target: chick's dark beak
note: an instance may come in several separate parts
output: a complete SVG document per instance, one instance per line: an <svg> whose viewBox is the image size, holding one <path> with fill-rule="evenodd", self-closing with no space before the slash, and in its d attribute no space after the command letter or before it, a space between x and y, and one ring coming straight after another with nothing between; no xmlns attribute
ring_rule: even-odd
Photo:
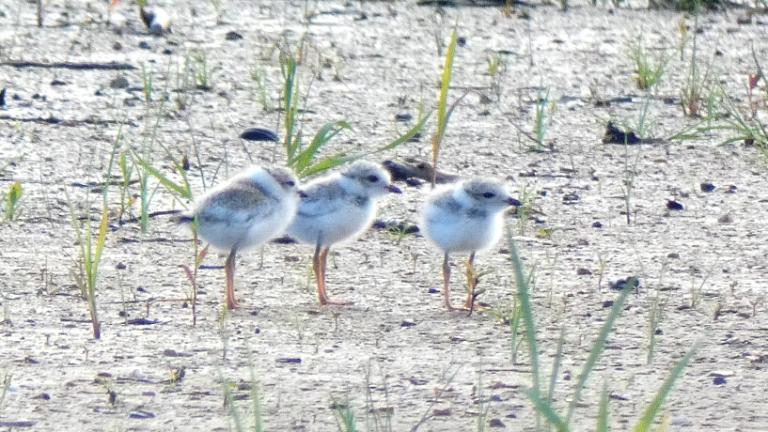
<svg viewBox="0 0 768 432"><path fill-rule="evenodd" d="M297 193L300 198L306 198L308 196L305 191L299 190L298 189Z"/></svg>
<svg viewBox="0 0 768 432"><path fill-rule="evenodd" d="M514 198L511 197L507 199L506 202L508 205L517 207L521 206L521 202L518 200Z"/></svg>
<svg viewBox="0 0 768 432"><path fill-rule="evenodd" d="M399 188L391 184L386 187L386 188L389 192L394 193L401 194L402 192Z"/></svg>

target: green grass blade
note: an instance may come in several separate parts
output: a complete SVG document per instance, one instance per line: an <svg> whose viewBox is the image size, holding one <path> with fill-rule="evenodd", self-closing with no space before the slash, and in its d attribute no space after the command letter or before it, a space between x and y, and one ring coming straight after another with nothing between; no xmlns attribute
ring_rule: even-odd
<svg viewBox="0 0 768 432"><path fill-rule="evenodd" d="M675 382L680 376L692 357L695 353L698 347L696 345L689 350L670 372L668 376L659 389L656 395L646 409L643 415L633 429L633 432L645 432L650 431L654 420L661 408L666 398L670 392Z"/></svg>
<svg viewBox="0 0 768 432"><path fill-rule="evenodd" d="M604 383L602 391L599 405L597 421L596 432L609 432L608 417L609 398L609 394L607 388L607 383Z"/></svg>
<svg viewBox="0 0 768 432"><path fill-rule="evenodd" d="M446 55L441 80L441 88L438 101L437 112L438 119L437 130L432 140L432 146L433 166L437 173L438 161L438 156L443 137L447 126L448 113L447 112L447 104L448 92L452 75L454 57L457 40L457 29L455 25L451 35Z"/></svg>
<svg viewBox="0 0 768 432"><path fill-rule="evenodd" d="M296 172L301 172L309 166L321 148L337 135L345 129L351 129L351 126L346 121L328 122L320 128L309 145L302 151L288 162L289 166L293 166Z"/></svg>
<svg viewBox="0 0 768 432"><path fill-rule="evenodd" d="M628 295L634 288L634 284L627 282L625 287L621 292L615 301L604 324L599 333L577 382L572 401L569 406L566 421L569 425L576 406L580 399L581 393L604 348L608 337L613 327L613 325L623 309L623 306Z"/></svg>
<svg viewBox="0 0 768 432"><path fill-rule="evenodd" d="M95 285L95 278L98 272L98 267L105 244L107 231L108 227L108 220L107 207L106 202L102 208L101 217L94 255L93 258L93 265L92 271L94 275L94 287Z"/></svg>
<svg viewBox="0 0 768 432"><path fill-rule="evenodd" d="M239 411L235 405L235 399L232 393L231 387L234 385L228 380L224 380L223 384L224 388L224 393L227 410L234 423L234 427L235 431L240 432L244 432L245 430L241 416Z"/></svg>
<svg viewBox="0 0 768 432"><path fill-rule="evenodd" d="M149 174L155 178L167 189L179 197L187 199L192 199L189 189L171 180L140 157L136 152L132 151L132 157L137 164L148 174Z"/></svg>
<svg viewBox="0 0 768 432"><path fill-rule="evenodd" d="M535 325L531 303L529 295L528 285L524 273L521 260L518 254L516 245L512 238L511 231L507 227L507 242L515 276L522 318L525 325L526 338L528 347L532 373L532 390L536 399L540 399L539 362L537 347Z"/></svg>
<svg viewBox="0 0 768 432"><path fill-rule="evenodd" d="M554 392L557 382L558 375L563 355L563 348L565 337L565 329L561 328L560 336L558 340L558 343L550 377L549 387L546 402L551 406L554 396Z"/></svg>
<svg viewBox="0 0 768 432"><path fill-rule="evenodd" d="M424 128L432 113L430 112L419 119L413 127L407 131L402 135L386 145L375 150L371 153L377 153L386 151L391 150L407 142L421 132Z"/></svg>
<svg viewBox="0 0 768 432"><path fill-rule="evenodd" d="M323 172L359 158L359 156L349 156L344 153L340 153L335 155L324 158L300 171L296 173L301 179L319 173Z"/></svg>
<svg viewBox="0 0 768 432"><path fill-rule="evenodd" d="M447 121L447 100L453 68L453 63L455 55L455 50L457 43L457 30L455 26L452 31L444 63L443 72L441 78L441 89L438 102L438 129L440 138L442 138L442 134L444 133Z"/></svg>
<svg viewBox="0 0 768 432"><path fill-rule="evenodd" d="M566 423L553 409L546 401L542 400L534 389L531 389L525 392L527 396L533 404L536 411L546 419L548 423L555 427L558 432L565 432L569 431L569 427Z"/></svg>

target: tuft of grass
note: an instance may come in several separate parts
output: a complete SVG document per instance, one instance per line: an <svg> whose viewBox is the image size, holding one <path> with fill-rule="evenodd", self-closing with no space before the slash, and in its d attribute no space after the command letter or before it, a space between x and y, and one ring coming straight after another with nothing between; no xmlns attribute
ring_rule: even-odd
<svg viewBox="0 0 768 432"><path fill-rule="evenodd" d="M591 349L576 383L565 416L558 414L551 402L551 392L554 387L562 353L562 346L558 346L558 351L555 361L548 394L544 398L541 391L539 362L536 339L535 322L530 301L528 285L524 276L523 267L510 231L507 229L507 241L517 286L517 296L521 302L523 321L526 327L526 338L529 348L532 386L526 393L538 416L559 431L569 431L575 409L581 398L581 394L605 347L608 338L629 294L632 290L633 284L629 283L618 295ZM680 376L696 349L695 345L671 371L654 398L643 413L633 431L637 432L649 430L676 381ZM607 430L608 404L607 391L604 386L598 410L598 430Z"/></svg>
<svg viewBox="0 0 768 432"><path fill-rule="evenodd" d="M84 214L83 223L79 221L70 199L70 210L71 222L76 234L76 241L79 246L79 257L78 261L79 269L82 278L78 279L81 292L87 301L88 309L92 325L94 339L100 339L101 333L101 324L98 318L96 299L96 290L99 266L106 241L106 235L108 226L107 205L106 199L102 204L101 214L98 228L96 232L96 237L93 236L93 229L90 215ZM105 185L104 190L108 190Z"/></svg>
<svg viewBox="0 0 768 432"><path fill-rule="evenodd" d="M334 410L334 414L337 424L337 428L339 432L357 432L358 430L354 413L351 408L348 399L344 402L333 402Z"/></svg>
<svg viewBox="0 0 768 432"><path fill-rule="evenodd" d="M212 89L211 74L211 70L208 63L208 57L206 52L201 50L202 51L195 51L190 54L191 64L191 71L195 88L199 90L208 91Z"/></svg>
<svg viewBox="0 0 768 432"><path fill-rule="evenodd" d="M551 122L551 117L556 108L556 103L549 100L550 91L549 88L544 88L540 87L537 96L534 119L533 135L535 145L529 149L535 152L544 152L548 149L545 143L546 136L548 127Z"/></svg>
<svg viewBox="0 0 768 432"><path fill-rule="evenodd" d="M695 344L676 364L660 387L657 393L651 402L646 408L642 416L633 429L633 432L645 432L650 431L657 416L663 404L670 392L675 382L681 375L683 371L698 348Z"/></svg>
<svg viewBox="0 0 768 432"><path fill-rule="evenodd" d="M133 199L130 195L129 190L133 173L133 164L129 164L128 159L128 155L126 152L122 152L118 158L118 168L120 172L121 181L120 186L120 210L118 216L118 221L121 221L127 210L131 209L133 203Z"/></svg>
<svg viewBox="0 0 768 432"><path fill-rule="evenodd" d="M9 186L8 191L3 194L2 199L3 213L6 221L12 221L17 220L20 216L21 200L23 196L23 189L20 182L16 181Z"/></svg>
<svg viewBox="0 0 768 432"><path fill-rule="evenodd" d="M234 430L238 432L245 432L246 430L241 414L235 405L235 398L234 391L238 386L232 381L228 379L224 379L222 383L224 398L224 406L234 426Z"/></svg>
<svg viewBox="0 0 768 432"><path fill-rule="evenodd" d="M636 40L627 43L627 48L628 56L634 64L634 69L635 73L634 80L639 90L649 90L657 86L660 82L665 72L666 67L672 57L663 51L657 56L652 57L645 45L644 37L640 34Z"/></svg>
<svg viewBox="0 0 768 432"><path fill-rule="evenodd" d="M325 123L314 135L309 144L305 145L303 140L304 134L299 121L298 115L300 111L299 82L299 60L286 50L280 57L283 79L282 96L283 128L284 132L283 147L286 157L286 165L294 171L299 178L303 178L324 172L348 162L367 156L391 150L409 141L423 130L431 114L422 115L410 129L390 142L382 146L366 152L354 154L342 151L328 156L320 157L321 151L330 141L346 130L352 130L351 125L345 120Z"/></svg>
<svg viewBox="0 0 768 432"><path fill-rule="evenodd" d="M273 111L267 95L267 74L263 67L257 66L253 66L250 71L250 78L255 83L258 94L258 99L264 112L268 112Z"/></svg>
<svg viewBox="0 0 768 432"><path fill-rule="evenodd" d="M718 95L710 83L711 60L703 71L700 62L697 35L699 15L697 8L694 12L694 23L691 40L691 52L688 70L681 92L681 105L684 115L688 117L700 117L703 111L708 106L707 101L710 101Z"/></svg>

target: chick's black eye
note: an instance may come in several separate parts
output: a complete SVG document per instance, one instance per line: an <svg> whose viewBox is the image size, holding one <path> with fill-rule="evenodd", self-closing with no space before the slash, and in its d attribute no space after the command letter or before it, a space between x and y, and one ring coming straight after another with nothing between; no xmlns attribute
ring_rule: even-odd
<svg viewBox="0 0 768 432"><path fill-rule="evenodd" d="M285 183L288 187L293 187L295 186L295 182L291 181L289 181Z"/></svg>
<svg viewBox="0 0 768 432"><path fill-rule="evenodd" d="M495 197L495 194L491 192L485 192L484 194L483 192L483 197L489 199Z"/></svg>
<svg viewBox="0 0 768 432"><path fill-rule="evenodd" d="M371 175L367 177L367 180L371 182L371 183L375 183L378 182L379 179L378 176L374 175Z"/></svg>

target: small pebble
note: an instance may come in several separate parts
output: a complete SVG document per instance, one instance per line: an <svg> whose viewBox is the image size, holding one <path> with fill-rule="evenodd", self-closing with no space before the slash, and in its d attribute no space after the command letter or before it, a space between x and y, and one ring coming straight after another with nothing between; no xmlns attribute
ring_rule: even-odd
<svg viewBox="0 0 768 432"><path fill-rule="evenodd" d="M225 38L226 40L231 41L235 41L243 39L243 36L239 33L235 31L230 31L226 33Z"/></svg>
<svg viewBox="0 0 768 432"><path fill-rule="evenodd" d="M714 191L716 187L711 183L707 182L704 182L700 184L700 188L702 192L710 192Z"/></svg>
<svg viewBox="0 0 768 432"><path fill-rule="evenodd" d="M138 45L139 48L142 49L149 50L151 49L151 45L147 42L145 41L141 41Z"/></svg>
<svg viewBox="0 0 768 432"><path fill-rule="evenodd" d="M129 82L126 77L122 76L121 76L111 80L109 86L113 89L124 89L129 87L130 86Z"/></svg>
<svg viewBox="0 0 768 432"><path fill-rule="evenodd" d="M718 222L722 224L729 224L734 222L733 217L730 215L732 214L726 214L718 218Z"/></svg>
<svg viewBox="0 0 768 432"><path fill-rule="evenodd" d="M503 422L499 419L498 418L494 418L489 421L489 427L494 428L504 428L505 426Z"/></svg>
<svg viewBox="0 0 768 432"><path fill-rule="evenodd" d="M399 113L395 115L395 120L399 122L407 122L411 121L413 117L412 114L408 113Z"/></svg>
<svg viewBox="0 0 768 432"><path fill-rule="evenodd" d="M602 228L603 226L601 222L597 221L592 224L593 229L594 228Z"/></svg>
<svg viewBox="0 0 768 432"><path fill-rule="evenodd" d="M675 211L680 211L684 210L684 205L675 200L667 200L666 207L668 210Z"/></svg>

